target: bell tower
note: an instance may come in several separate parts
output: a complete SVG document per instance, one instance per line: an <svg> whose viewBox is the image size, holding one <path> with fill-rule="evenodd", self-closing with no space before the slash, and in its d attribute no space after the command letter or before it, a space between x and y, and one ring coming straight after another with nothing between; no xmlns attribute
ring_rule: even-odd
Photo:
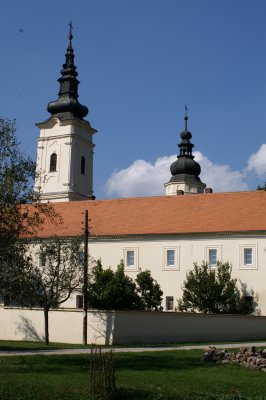
<svg viewBox="0 0 266 400"><path fill-rule="evenodd" d="M40 135L37 144L37 161L36 165L38 177L35 183L35 188L40 191L40 197L42 202L62 202L90 199L94 199L93 192L93 150L94 146L92 138L96 130L92 128L89 122L84 119L88 113L88 108L78 102L78 84L76 67L74 63L74 53L72 45L72 24L70 21L68 37L69 41L65 57L65 61L61 71L61 76L58 80L60 88L57 100L49 103L47 109L51 115L46 121L35 124L40 130Z"/></svg>
<svg viewBox="0 0 266 400"><path fill-rule="evenodd" d="M201 171L201 167L194 159L192 152L194 145L190 141L192 134L188 131L187 126L188 117L187 112L187 105L185 108L185 130L181 132L180 136L182 140L178 145L181 153L177 156L177 160L171 164L170 169L172 176L169 182L165 183L166 195L175 195L179 193L185 194L189 194L204 193L204 189L206 188L206 184L201 181L199 177Z"/></svg>

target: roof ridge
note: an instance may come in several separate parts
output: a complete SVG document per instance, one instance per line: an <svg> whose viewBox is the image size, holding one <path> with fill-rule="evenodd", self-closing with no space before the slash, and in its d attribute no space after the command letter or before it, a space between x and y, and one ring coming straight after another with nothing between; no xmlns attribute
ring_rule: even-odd
<svg viewBox="0 0 266 400"><path fill-rule="evenodd" d="M197 193L190 195L186 195L180 196L182 195L171 196L163 195L145 196L125 197L114 198L106 199L97 199L93 201L100 202L123 201L128 200L155 199L153 198L158 199L167 198L171 199L176 198L188 198L204 196L204 197L208 196L208 197L212 196L225 195L239 194L239 195L243 194L263 192L264 191L251 190L248 190L244 191L232 191L222 192L204 193ZM85 201L89 201L91 200L87 200Z"/></svg>
<svg viewBox="0 0 266 400"><path fill-rule="evenodd" d="M130 201L130 202L138 200L143 200L143 201L151 199L168 199L173 201L175 199L189 199L202 197L205 198L209 198L221 196L244 195L248 195L255 194L259 195L259 193L265 193L264 191L252 190L246 190L248 191L222 192L204 193L200 193L188 195L183 195L169 196L165 195L149 196L127 197L100 199L91 200L91 199L82 200L71 202L59 202L53 203L56 207L60 205L67 204L73 204L77 205L104 203L123 202Z"/></svg>

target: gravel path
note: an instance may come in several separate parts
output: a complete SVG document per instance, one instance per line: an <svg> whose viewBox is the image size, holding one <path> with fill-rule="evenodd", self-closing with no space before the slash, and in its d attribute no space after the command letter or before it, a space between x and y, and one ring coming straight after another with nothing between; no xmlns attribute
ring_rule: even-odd
<svg viewBox="0 0 266 400"><path fill-rule="evenodd" d="M44 355L65 355L86 354L90 354L90 349L56 349L49 349L35 350L36 349L28 350L20 350L0 351L0 358L6 356ZM188 345L180 346L142 347L114 347L111 349L117 353L132 352L151 352L165 351L182 350L203 349L208 348L208 343L203 345ZM252 342L248 343L234 343L218 344L214 344L215 347L224 349L255 346L256 347L266 347L266 342ZM103 348L102 351L105 352L110 350L110 348Z"/></svg>

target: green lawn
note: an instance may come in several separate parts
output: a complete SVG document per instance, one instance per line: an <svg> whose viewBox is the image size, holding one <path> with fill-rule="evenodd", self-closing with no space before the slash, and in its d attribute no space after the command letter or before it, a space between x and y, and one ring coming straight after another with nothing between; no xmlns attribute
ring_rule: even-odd
<svg viewBox="0 0 266 400"><path fill-rule="evenodd" d="M81 344L74 344L56 343L52 343L51 342L49 346L46 346L44 342L24 341L8 341L0 340L0 351L18 351L39 350L54 350L61 349L82 348L90 348L90 346L85 346Z"/></svg>
<svg viewBox="0 0 266 400"><path fill-rule="evenodd" d="M117 383L121 400L189 400L198 399L213 400L238 399L244 400L249 399L266 400L266 373L246 369L237 365L224 364L220 365L201 361L202 350L190 350L188 351L176 351L133 353L117 353L115 357L116 369L118 378ZM88 391L89 370L90 366L88 355L43 356L35 355L36 356L0 357L0 400L89 400Z"/></svg>

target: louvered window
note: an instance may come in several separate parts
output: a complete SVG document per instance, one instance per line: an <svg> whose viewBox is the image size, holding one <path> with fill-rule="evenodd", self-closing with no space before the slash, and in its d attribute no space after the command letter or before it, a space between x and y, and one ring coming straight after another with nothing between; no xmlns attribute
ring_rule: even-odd
<svg viewBox="0 0 266 400"><path fill-rule="evenodd" d="M81 174L84 175L85 173L85 158L83 155L81 158Z"/></svg>
<svg viewBox="0 0 266 400"><path fill-rule="evenodd" d="M50 158L50 172L54 172L56 171L57 163L57 154L55 153L53 153Z"/></svg>

